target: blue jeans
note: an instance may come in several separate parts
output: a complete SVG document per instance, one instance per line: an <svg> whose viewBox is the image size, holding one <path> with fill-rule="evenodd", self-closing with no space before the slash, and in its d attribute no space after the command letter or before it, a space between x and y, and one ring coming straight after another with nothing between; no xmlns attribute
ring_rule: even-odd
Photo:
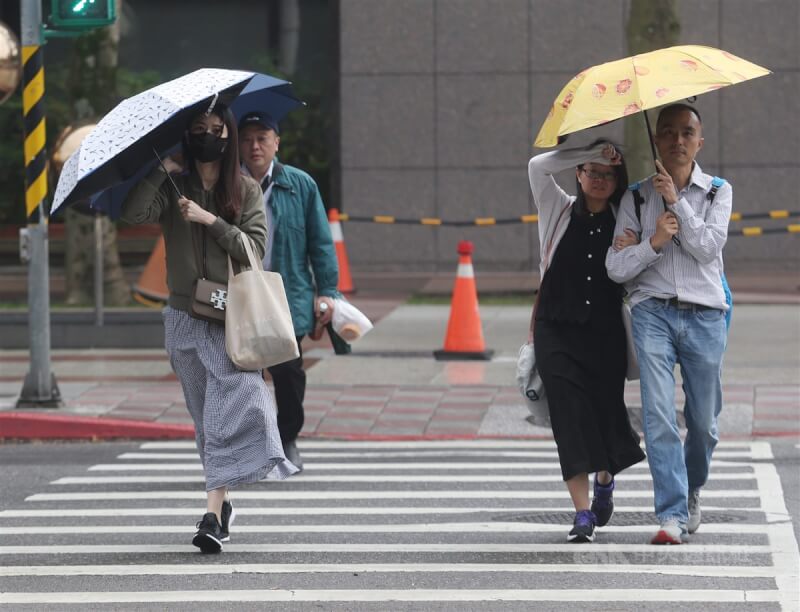
<svg viewBox="0 0 800 612"><path fill-rule="evenodd" d="M688 493L703 486L707 482L711 457L718 440L717 418L722 408L721 366L727 338L724 312L720 310L692 308L684 309L652 297L636 305L632 311L633 332L639 363L645 441L654 488L655 512L659 520L676 519L682 526L688 521ZM682 444L676 418L674 365L680 364L686 401L684 414L687 428L686 442Z"/></svg>

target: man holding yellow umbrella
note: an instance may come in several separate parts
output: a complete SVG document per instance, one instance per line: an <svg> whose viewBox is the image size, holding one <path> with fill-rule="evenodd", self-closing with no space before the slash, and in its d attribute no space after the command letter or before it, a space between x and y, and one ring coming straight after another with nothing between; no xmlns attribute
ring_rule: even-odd
<svg viewBox="0 0 800 612"><path fill-rule="evenodd" d="M616 221L615 240L605 259L610 279L626 285L632 305L633 332L640 368L644 431L655 496L655 511L661 525L650 541L654 544L682 544L682 535L696 531L702 521L698 494L707 480L711 458L718 439L717 418L722 408L721 365L727 337L725 315L728 308L722 284L722 257L732 205L732 187L704 173L694 159L703 146L702 120L697 110L684 103L669 103L768 74L768 70L720 50L696 46L681 46L647 53L586 69L571 80L556 99L537 138L537 146L554 146L564 135L663 105L653 140L647 115L643 112L655 159L657 148L662 161L655 160L656 174L638 187L637 204L631 191L623 198ZM675 364L680 364L685 394L686 440L682 442L674 410ZM622 239L638 241L626 248Z"/></svg>
<svg viewBox="0 0 800 612"><path fill-rule="evenodd" d="M727 336L724 313L728 309L722 284L722 251L726 241L732 202L732 190L728 182L721 186L711 202L712 177L703 173L694 158L703 146L702 126L699 112L685 104L673 104L662 110L657 121L655 143L663 163L657 161L658 174L641 184L641 220L636 218L634 201L629 193L622 201L615 229L615 243L609 250L606 262L610 279L625 284L632 303L633 334L639 361L645 438L655 493L655 511L661 525L652 539L653 544L681 544L683 533L696 531L701 521L699 494L708 477L710 460L718 439L717 418L722 408L721 367ZM682 444L675 413L675 388L674 365L680 363L685 395L686 441ZM640 243L620 250L616 242L625 234L641 235Z"/></svg>

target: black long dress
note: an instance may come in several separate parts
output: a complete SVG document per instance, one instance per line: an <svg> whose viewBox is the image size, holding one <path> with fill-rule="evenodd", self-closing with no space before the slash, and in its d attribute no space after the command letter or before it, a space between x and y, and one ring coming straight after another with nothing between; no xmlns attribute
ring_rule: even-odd
<svg viewBox="0 0 800 612"><path fill-rule="evenodd" d="M582 473L605 471L615 474L646 458L639 445L639 437L631 427L624 402L624 384L627 365L625 335L621 315L622 287L609 279L605 267L605 256L612 240L615 221L611 210L580 215L573 209L568 229L559 244L541 285L534 332L536 360L548 400L552 426L564 481Z"/></svg>

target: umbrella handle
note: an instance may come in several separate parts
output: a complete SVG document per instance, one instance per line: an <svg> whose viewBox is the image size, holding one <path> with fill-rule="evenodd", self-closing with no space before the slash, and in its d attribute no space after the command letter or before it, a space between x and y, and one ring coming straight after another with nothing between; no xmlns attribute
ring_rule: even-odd
<svg viewBox="0 0 800 612"><path fill-rule="evenodd" d="M652 131L649 118L645 109L642 113L644 117L650 146L655 168L657 173L659 172L657 166L655 166L655 162L657 158L657 154L652 134ZM677 246L681 245L680 239L676 236L672 236L673 243ZM662 195L662 201L665 211L669 211L666 201Z"/></svg>

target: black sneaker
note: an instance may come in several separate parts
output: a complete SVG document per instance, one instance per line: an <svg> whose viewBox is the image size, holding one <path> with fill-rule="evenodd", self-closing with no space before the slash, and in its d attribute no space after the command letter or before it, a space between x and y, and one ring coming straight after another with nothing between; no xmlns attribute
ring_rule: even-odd
<svg viewBox="0 0 800 612"><path fill-rule="evenodd" d="M612 518L614 509L613 494L615 487L615 480L612 478L611 482L606 485L600 484L597 479L597 475L595 473L594 482L594 495L592 500L591 509L592 513L596 516L596 525L599 527L605 526Z"/></svg>
<svg viewBox="0 0 800 612"><path fill-rule="evenodd" d="M568 533L567 541L574 543L583 543L592 542L594 539L597 520L594 514L589 510L583 510L576 513L573 529Z"/></svg>
<svg viewBox="0 0 800 612"><path fill-rule="evenodd" d="M221 528L216 516L212 511L204 515L201 521L197 523L198 530L193 539L192 544L200 549L204 553L219 553L222 549L222 537Z"/></svg>
<svg viewBox="0 0 800 612"><path fill-rule="evenodd" d="M283 443L283 448L286 458L293 464L297 467L299 472L303 472L303 463L298 449L295 440L289 442Z"/></svg>
<svg viewBox="0 0 800 612"><path fill-rule="evenodd" d="M226 542L230 541L230 527L235 520L236 514L230 501L228 500L224 500L222 505L221 514L221 524L220 528L221 532L221 541Z"/></svg>

